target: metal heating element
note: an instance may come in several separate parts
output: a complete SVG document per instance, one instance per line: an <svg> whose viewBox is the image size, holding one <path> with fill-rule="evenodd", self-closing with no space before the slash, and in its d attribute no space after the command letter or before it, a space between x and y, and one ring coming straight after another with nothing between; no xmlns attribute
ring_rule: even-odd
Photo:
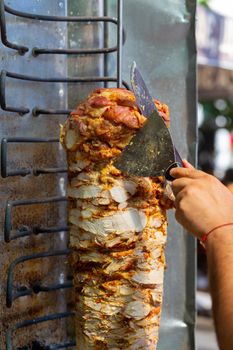
<svg viewBox="0 0 233 350"><path fill-rule="evenodd" d="M37 13L28 13L20 11L7 5L6 1L0 0L0 15L1 37L3 46L9 51L17 52L16 60L26 60L25 54L29 54L35 59L41 55L64 55L88 56L103 55L103 76L57 77L48 77L34 76L16 73L5 69L1 71L0 80L0 108L9 115L13 113L18 116L31 118L41 116L67 115L72 109L57 109L56 105L28 107L24 102L20 105L8 103L8 95L10 98L11 91L8 87L8 81L17 86L21 81L32 82L40 84L53 83L99 83L103 86L108 86L109 83L114 83L119 87L123 85L128 88L126 83L122 81L121 69L122 61L123 30L122 15L122 0L116 0L117 17L108 17L108 1L99 1L103 9L103 16L60 16L44 15ZM18 18L29 19L34 24L44 22L60 22L75 24L86 23L90 25L94 23L102 23L103 29L103 47L78 49L68 48L55 48L31 47L24 45L20 42L13 42L8 34L11 16ZM20 256L8 263L6 283L6 304L9 309L16 301L25 296L59 290L72 288L72 277L68 276L62 281L58 281L51 284L45 284L34 281L29 287L22 282L15 284L15 269L28 261L44 260L52 258L66 256L69 252L69 248L56 250L43 252ZM8 245L13 241L17 242L26 237L41 235L46 239L48 233L68 232L67 224L53 226L32 222L30 226L22 225L15 229L13 224L14 218L14 210L20 207L29 206L33 209L38 205L49 205L68 201L65 196L56 196L45 198L38 198L24 199L19 196L15 200L7 199L5 207L4 240ZM66 167L55 166L49 167L30 167L24 166L12 169L11 153L10 151L11 145L20 146L26 144L31 146L32 151L35 144L58 144L59 138L45 138L25 137L15 135L4 137L1 141L1 178L9 178L15 177L15 182L20 177L33 176L36 183L39 175L54 174L61 174L66 172ZM14 334L32 326L41 324L45 322L73 318L72 310L65 312L58 312L30 319L16 320L6 329L5 334L6 349L11 350L15 348L14 339ZM30 344L16 345L18 349L54 349L69 348L75 346L75 340L67 338L54 343L44 345L37 339L32 339ZM109 76L107 67L108 57L111 53L116 53L116 76ZM116 45L108 45L108 39L109 33L108 28L109 24L116 26ZM30 27L27 33L30 37ZM6 179L5 186L8 180Z"/></svg>

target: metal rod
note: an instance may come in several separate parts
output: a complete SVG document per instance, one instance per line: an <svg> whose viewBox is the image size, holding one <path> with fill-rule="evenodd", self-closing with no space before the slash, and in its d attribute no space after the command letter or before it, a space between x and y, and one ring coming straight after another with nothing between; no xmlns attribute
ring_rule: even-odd
<svg viewBox="0 0 233 350"><path fill-rule="evenodd" d="M21 108L7 107L6 105L5 88L6 84L6 80L7 72L3 70L1 71L0 80L0 105L2 109L2 110L7 111L14 112L18 112L20 116L28 113L30 112L30 109L26 108Z"/></svg>
<svg viewBox="0 0 233 350"><path fill-rule="evenodd" d="M54 285L48 286L44 286L39 284L35 284L32 288L34 293L37 294L41 292L47 292L54 291L60 289L64 289L71 288L73 286L72 281L68 281L66 282Z"/></svg>
<svg viewBox="0 0 233 350"><path fill-rule="evenodd" d="M35 107L32 110L32 115L36 117L40 115L66 115L71 113L72 111L72 109L62 110L52 109L46 110Z"/></svg>
<svg viewBox="0 0 233 350"><path fill-rule="evenodd" d="M43 78L34 76L30 76L21 74L13 73L14 72L5 71L7 77L11 78L16 79L27 81L47 82L60 83L83 83L102 82L106 81L115 82L118 80L114 77L103 77L98 76L84 77L72 77L61 78L63 77L57 78L58 77Z"/></svg>
<svg viewBox="0 0 233 350"><path fill-rule="evenodd" d="M3 44L8 47L12 49L16 50L22 55L29 51L28 47L16 45L8 41L7 36L6 24L5 17L5 12L23 18L43 21L64 22L89 23L94 23L98 22L109 23L116 25L118 24L118 20L113 17L104 16L100 17L88 16L50 16L46 15L32 14L16 10L6 5L5 4L4 0L1 1L0 14L1 36ZM116 46L108 48L107 46L102 48L80 49L49 49L33 47L32 54L35 56L43 54L65 54L72 55L70 54L83 55L106 54L117 51L118 47Z"/></svg>
<svg viewBox="0 0 233 350"><path fill-rule="evenodd" d="M69 229L68 226L54 227L34 227L33 225L32 229L27 229L23 227L22 228L17 230L15 234L11 234L10 237L10 239L4 241L7 242L7 243L15 239L24 237L28 236L32 234L36 235L43 234L55 233L64 232L68 232Z"/></svg>
<svg viewBox="0 0 233 350"><path fill-rule="evenodd" d="M7 139L3 139L1 143L1 176L4 178L8 177L7 176L7 165L6 167L7 161Z"/></svg>
<svg viewBox="0 0 233 350"><path fill-rule="evenodd" d="M113 46L115 47L106 48L108 47L101 48L89 49L42 49L35 47L32 50L32 55L37 56L43 54L70 54L81 55L106 54L107 54L118 51L117 50L117 46Z"/></svg>
<svg viewBox="0 0 233 350"><path fill-rule="evenodd" d="M5 46L18 51L19 54L22 55L26 53L26 52L30 50L28 48L24 46L20 46L12 43L8 41L7 36L6 26L5 13L5 9L4 0L1 0L0 3L0 20L1 34L1 38L2 42Z"/></svg>
<svg viewBox="0 0 233 350"><path fill-rule="evenodd" d="M18 137L14 138L3 138L1 142L1 176L4 178L12 176L22 176L31 175L38 176L44 174L50 174L65 173L67 172L67 168L63 167L51 168L37 168L27 169L23 168L11 171L7 171L7 165L8 155L7 157L8 149L8 143L59 143L59 139L55 138L31 138Z"/></svg>
<svg viewBox="0 0 233 350"><path fill-rule="evenodd" d="M32 14L16 10L6 5L5 6L5 11L13 15L20 17L37 20L45 21L66 22L77 22L81 23L94 22L108 22L113 23L117 25L117 19L113 17L103 16L93 17L95 16L52 16L36 14ZM4 1L2 1L3 3L3 7L4 5Z"/></svg>
<svg viewBox="0 0 233 350"><path fill-rule="evenodd" d="M117 10L118 14L118 18L117 37L117 46L118 50L117 51L117 87L121 87L122 85L122 55L123 37L123 26L122 22L123 14L123 5L122 0L118 0L118 6Z"/></svg>
<svg viewBox="0 0 233 350"><path fill-rule="evenodd" d="M104 46L105 48L108 44L109 36L108 24L106 23L104 23ZM104 76L108 76L108 55L106 54L104 54ZM104 16L106 16L108 12L108 0L104 0ZM107 82L104 82L104 86L105 88L109 85L108 84Z"/></svg>
<svg viewBox="0 0 233 350"><path fill-rule="evenodd" d="M40 168L32 169L32 171L33 175L38 176L44 174L52 174L63 173L67 173L67 168L61 167L59 168L42 168L44 169Z"/></svg>
<svg viewBox="0 0 233 350"><path fill-rule="evenodd" d="M37 199L23 200L9 201L7 202L5 211L4 230L4 238L5 242L9 242L14 239L21 237L28 236L32 234L51 233L59 232L68 231L68 227L66 226L57 227L43 228L37 226L30 228L24 226L21 229L17 230L15 234L12 234L11 229L12 231L12 210L14 207L30 205L45 204L51 204L61 202L67 202L67 197L49 197L51 198Z"/></svg>
<svg viewBox="0 0 233 350"><path fill-rule="evenodd" d="M62 312L64 313L60 313L52 314L41 317L36 318L31 320L27 320L17 323L6 331L6 350L13 350L12 338L15 331L22 328L45 322L66 318L75 316L73 312ZM63 348L68 348L74 346L75 346L75 341L70 340L59 344L53 344L47 347L46 350L53 350Z"/></svg>
<svg viewBox="0 0 233 350"><path fill-rule="evenodd" d="M45 78L24 75L2 70L0 77L0 102L1 108L5 111L12 112L16 112L20 115L24 115L30 112L30 109L26 108L18 107L6 106L6 99L5 95L6 85L6 77L14 79L17 79L25 81L34 82L59 83L83 83L106 82L115 82L119 86L119 78L111 77L99 77L95 76L89 77L73 77L59 78L55 77ZM66 110L44 109L39 108L35 106L32 110L33 116L37 116L40 114L48 114L48 115L52 114L56 115L65 114L70 114L70 109ZM124 81L121 83L129 90L129 85ZM121 68L121 64L117 69Z"/></svg>
<svg viewBox="0 0 233 350"><path fill-rule="evenodd" d="M59 139L57 138L44 138L26 137L8 137L10 138L5 138L2 140L6 140L8 144L9 143L16 143L20 142L27 143L46 143L50 142L55 143L59 142Z"/></svg>
<svg viewBox="0 0 233 350"><path fill-rule="evenodd" d="M18 298L26 295L30 295L34 292L33 288L29 289L30 288L26 288L20 291L16 292L13 291L13 287L14 271L15 267L20 263L31 260L35 259L52 257L65 255L69 254L71 250L69 249L65 249L65 250L32 254L27 256L23 256L16 259L11 263L8 269L7 276L6 302L7 307L9 308L11 307L14 300ZM55 285L44 287L40 286L40 289L42 292L43 288L47 288L46 292L47 291L51 291L65 288L69 288L73 285L71 284L66 282L64 283L60 283ZM37 287L38 289L38 284Z"/></svg>

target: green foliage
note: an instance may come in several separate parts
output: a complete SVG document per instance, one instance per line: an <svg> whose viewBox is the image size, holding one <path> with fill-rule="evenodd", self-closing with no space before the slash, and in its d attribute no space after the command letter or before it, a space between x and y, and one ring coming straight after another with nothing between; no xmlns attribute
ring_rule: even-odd
<svg viewBox="0 0 233 350"><path fill-rule="evenodd" d="M203 6L208 7L209 5L209 0L197 0L198 4L199 4Z"/></svg>
<svg viewBox="0 0 233 350"><path fill-rule="evenodd" d="M225 117L226 119L225 120L226 124L222 126L232 132L233 128L233 103L227 100L216 100L214 101L199 101L202 106L203 106L204 116L204 123L206 126L215 124L217 129L219 127L218 124L218 120L217 118L221 117Z"/></svg>

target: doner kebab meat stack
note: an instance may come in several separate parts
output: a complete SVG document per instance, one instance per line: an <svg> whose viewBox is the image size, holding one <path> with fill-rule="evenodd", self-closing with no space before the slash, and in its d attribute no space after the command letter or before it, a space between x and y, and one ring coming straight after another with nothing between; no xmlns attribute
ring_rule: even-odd
<svg viewBox="0 0 233 350"><path fill-rule="evenodd" d="M167 233L166 211L171 205L165 194L163 177L149 178L135 177L124 174L113 166L113 161L130 141L140 127L147 121L137 106L134 94L126 89L110 88L94 90L71 114L61 129L61 141L67 153L68 169L68 185L70 237L70 247L73 251L70 260L74 278L76 318L75 319L77 350L155 350L157 345L163 292L163 282L165 263L164 252ZM155 100L158 111L167 124L169 123L169 114L167 106Z"/></svg>

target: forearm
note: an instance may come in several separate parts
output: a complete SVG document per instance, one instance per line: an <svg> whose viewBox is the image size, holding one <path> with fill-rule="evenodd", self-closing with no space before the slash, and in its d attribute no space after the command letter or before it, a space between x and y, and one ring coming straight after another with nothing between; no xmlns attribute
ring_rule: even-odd
<svg viewBox="0 0 233 350"><path fill-rule="evenodd" d="M194 169L190 164L185 161L184 168L174 168L169 172L175 179L172 183L172 188L176 198L175 203L176 212L175 215L178 222L182 224L185 228L199 239L202 239L206 233L210 232L206 243L209 275L211 291L213 303L213 311L220 348L222 350L233 350L233 225L224 226L233 222L233 197L231 192L216 178L201 171ZM223 228L215 229L212 233L212 229L221 226Z"/></svg>
<svg viewBox="0 0 233 350"><path fill-rule="evenodd" d="M209 236L206 244L209 276L211 293L213 302L213 313L219 345L221 350L233 350L233 272L233 226L218 229Z"/></svg>

